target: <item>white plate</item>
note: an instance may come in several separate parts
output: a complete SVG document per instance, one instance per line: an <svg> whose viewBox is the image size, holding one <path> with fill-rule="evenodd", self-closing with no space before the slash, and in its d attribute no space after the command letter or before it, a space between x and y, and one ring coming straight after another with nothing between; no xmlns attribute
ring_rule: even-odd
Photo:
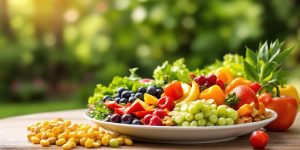
<svg viewBox="0 0 300 150"><path fill-rule="evenodd" d="M168 126L159 126L137 125L131 125L115 123L107 122L94 119L89 117L88 111L84 112L84 117L89 120L108 130L120 133L131 137L137 140L150 142L163 143L175 143L179 144L198 143L206 143L217 142L234 139L238 136L244 135L256 130L262 128L277 118L277 113L271 110L266 110L272 112L272 117L265 120L256 122L241 124L222 126L208 126L190 127Z"/></svg>

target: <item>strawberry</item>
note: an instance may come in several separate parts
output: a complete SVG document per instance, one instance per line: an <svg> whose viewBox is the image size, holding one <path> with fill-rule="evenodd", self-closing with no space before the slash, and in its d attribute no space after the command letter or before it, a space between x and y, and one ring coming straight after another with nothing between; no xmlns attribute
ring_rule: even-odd
<svg viewBox="0 0 300 150"><path fill-rule="evenodd" d="M239 86L238 86L231 91L227 99L225 100L227 105L231 106L232 107L237 110L240 107L245 104L249 104L253 101L258 109L258 99L255 92L248 86L246 85L241 85Z"/></svg>

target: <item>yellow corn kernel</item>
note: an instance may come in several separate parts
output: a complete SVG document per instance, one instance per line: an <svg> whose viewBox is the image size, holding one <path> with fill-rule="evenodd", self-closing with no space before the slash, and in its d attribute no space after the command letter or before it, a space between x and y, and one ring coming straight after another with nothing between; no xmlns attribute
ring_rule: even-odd
<svg viewBox="0 0 300 150"><path fill-rule="evenodd" d="M66 143L66 139L64 138L60 138L62 139L58 139L56 142L56 145L60 146L65 144Z"/></svg>
<svg viewBox="0 0 300 150"><path fill-rule="evenodd" d="M124 141L125 145L129 146L133 144L133 141L129 138L125 138Z"/></svg>
<svg viewBox="0 0 300 150"><path fill-rule="evenodd" d="M75 148L77 144L72 140L70 142L70 140L66 143L70 143L71 144L73 148Z"/></svg>
<svg viewBox="0 0 300 150"><path fill-rule="evenodd" d="M99 148L101 146L100 143L97 142L93 142L93 143L92 147L95 148Z"/></svg>
<svg viewBox="0 0 300 150"><path fill-rule="evenodd" d="M49 123L50 122L46 121L42 123L43 128L44 127L49 125Z"/></svg>
<svg viewBox="0 0 300 150"><path fill-rule="evenodd" d="M56 134L60 132L60 128L58 127L53 127L52 129L52 133Z"/></svg>
<svg viewBox="0 0 300 150"><path fill-rule="evenodd" d="M81 146L85 146L85 141L88 139L86 137L82 137L81 139L80 137L79 143Z"/></svg>
<svg viewBox="0 0 300 150"><path fill-rule="evenodd" d="M34 132L35 126L31 126L30 129L31 132Z"/></svg>
<svg viewBox="0 0 300 150"><path fill-rule="evenodd" d="M56 122L59 121L65 121L63 119L59 117L60 118L56 118L55 120Z"/></svg>
<svg viewBox="0 0 300 150"><path fill-rule="evenodd" d="M69 133L68 137L71 138L77 138L77 132L73 131Z"/></svg>
<svg viewBox="0 0 300 150"><path fill-rule="evenodd" d="M64 132L58 135L58 139L65 138L65 140L68 136L68 132Z"/></svg>
<svg viewBox="0 0 300 150"><path fill-rule="evenodd" d="M60 125L58 126L60 130L60 134L61 133L65 131L65 126L64 125Z"/></svg>
<svg viewBox="0 0 300 150"><path fill-rule="evenodd" d="M40 141L40 143L43 147L47 147L51 144L50 143L48 140L44 140L44 139Z"/></svg>
<svg viewBox="0 0 300 150"><path fill-rule="evenodd" d="M42 133L41 135L41 133L37 133L35 136L39 138L41 138Z"/></svg>
<svg viewBox="0 0 300 150"><path fill-rule="evenodd" d="M72 148L72 144L71 143L67 143L63 145L62 144L62 149L65 150L70 150Z"/></svg>
<svg viewBox="0 0 300 150"><path fill-rule="evenodd" d="M30 140L31 136L35 136L35 134L33 133L29 133L27 136L28 140Z"/></svg>
<svg viewBox="0 0 300 150"><path fill-rule="evenodd" d="M117 137L117 140L119 140L119 144L122 145L124 144L124 138L120 136L121 137Z"/></svg>
<svg viewBox="0 0 300 150"><path fill-rule="evenodd" d="M110 139L106 136L104 136L101 140L102 145L107 146L109 145L109 141Z"/></svg>
<svg viewBox="0 0 300 150"><path fill-rule="evenodd" d="M50 137L55 137L55 134L51 132L46 132L46 136L49 138Z"/></svg>
<svg viewBox="0 0 300 150"><path fill-rule="evenodd" d="M47 134L45 132L41 132L41 139L47 139Z"/></svg>
<svg viewBox="0 0 300 150"><path fill-rule="evenodd" d="M86 148L90 148L93 147L94 139L88 138L85 142L85 146Z"/></svg>
<svg viewBox="0 0 300 150"><path fill-rule="evenodd" d="M87 134L83 131L79 131L78 133L77 131L77 135L79 138L86 137L87 137Z"/></svg>
<svg viewBox="0 0 300 150"><path fill-rule="evenodd" d="M50 144L55 144L57 140L57 138L55 137L50 137L46 140L48 140Z"/></svg>
<svg viewBox="0 0 300 150"><path fill-rule="evenodd" d="M39 144L40 142L40 138L36 136L31 136L30 139L31 142L35 144Z"/></svg>

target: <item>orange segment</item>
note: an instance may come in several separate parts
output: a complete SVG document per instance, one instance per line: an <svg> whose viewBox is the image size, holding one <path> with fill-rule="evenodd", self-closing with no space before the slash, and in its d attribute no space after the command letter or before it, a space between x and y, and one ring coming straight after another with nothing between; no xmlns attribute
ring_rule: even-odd
<svg viewBox="0 0 300 150"><path fill-rule="evenodd" d="M217 105L221 105L226 103L225 102L226 96L224 92L218 85L215 85L208 88L201 92L199 98L202 99L206 99L206 100L210 99L214 99Z"/></svg>

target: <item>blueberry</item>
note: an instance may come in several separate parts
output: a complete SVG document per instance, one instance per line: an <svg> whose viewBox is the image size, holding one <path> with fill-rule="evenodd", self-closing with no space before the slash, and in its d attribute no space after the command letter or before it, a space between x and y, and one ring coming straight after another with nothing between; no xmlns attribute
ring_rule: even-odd
<svg viewBox="0 0 300 150"><path fill-rule="evenodd" d="M127 89L120 87L122 88L118 88L118 95L121 96L121 94Z"/></svg>
<svg viewBox="0 0 300 150"><path fill-rule="evenodd" d="M156 96L156 88L153 86L149 86L146 91L146 93L147 93L153 96Z"/></svg>
<svg viewBox="0 0 300 150"><path fill-rule="evenodd" d="M131 97L135 96L135 93L131 93L130 97L131 95Z"/></svg>
<svg viewBox="0 0 300 150"><path fill-rule="evenodd" d="M140 87L138 90L139 93L145 93L146 92L146 88L144 87Z"/></svg>
<svg viewBox="0 0 300 150"><path fill-rule="evenodd" d="M157 88L156 91L156 97L159 98L160 98L163 93L163 91L161 89Z"/></svg>
<svg viewBox="0 0 300 150"><path fill-rule="evenodd" d="M121 98L119 97L117 97L113 100L117 103L119 103Z"/></svg>
<svg viewBox="0 0 300 150"><path fill-rule="evenodd" d="M133 116L129 114L126 114L122 116L121 119L122 123L125 124L131 124L133 120Z"/></svg>
<svg viewBox="0 0 300 150"><path fill-rule="evenodd" d="M125 98L128 99L130 97L131 93L130 91L123 91L121 95L121 98Z"/></svg>
<svg viewBox="0 0 300 150"><path fill-rule="evenodd" d="M143 93L136 93L135 96L136 97L142 100L144 99L144 97Z"/></svg>
<svg viewBox="0 0 300 150"><path fill-rule="evenodd" d="M111 96L107 95L106 94L103 98L104 101L109 98L111 98Z"/></svg>
<svg viewBox="0 0 300 150"><path fill-rule="evenodd" d="M118 114L113 114L110 118L110 122L119 123L121 122L121 116Z"/></svg>
<svg viewBox="0 0 300 150"><path fill-rule="evenodd" d="M141 125L141 121L140 120L135 118L132 122L133 125Z"/></svg>
<svg viewBox="0 0 300 150"><path fill-rule="evenodd" d="M121 98L119 102L120 103L124 103L125 105L128 101L129 100L125 98Z"/></svg>
<svg viewBox="0 0 300 150"><path fill-rule="evenodd" d="M133 103L137 98L138 97L132 96L129 98L129 102L128 100L129 103Z"/></svg>

